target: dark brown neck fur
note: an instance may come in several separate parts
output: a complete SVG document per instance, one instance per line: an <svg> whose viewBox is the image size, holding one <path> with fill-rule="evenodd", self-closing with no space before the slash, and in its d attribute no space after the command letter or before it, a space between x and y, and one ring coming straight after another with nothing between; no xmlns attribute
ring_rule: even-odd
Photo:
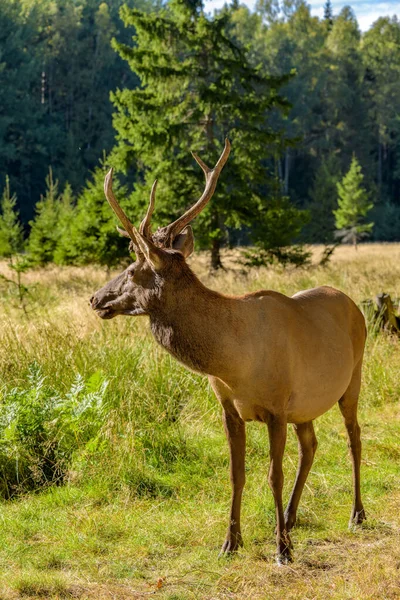
<svg viewBox="0 0 400 600"><path fill-rule="evenodd" d="M230 306L234 300L209 289L200 282L188 266L182 274L182 279L172 292L163 297L163 303L150 313L151 329L156 341L177 359L188 367L204 374L219 375L223 362L227 360L224 349L223 340L223 331L227 329L231 313Z"/></svg>

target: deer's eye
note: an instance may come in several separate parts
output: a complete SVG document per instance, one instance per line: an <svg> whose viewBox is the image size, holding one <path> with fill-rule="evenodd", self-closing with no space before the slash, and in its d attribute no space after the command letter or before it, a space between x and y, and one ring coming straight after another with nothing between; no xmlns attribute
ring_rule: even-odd
<svg viewBox="0 0 400 600"><path fill-rule="evenodd" d="M132 269L131 271L128 271L128 276L129 278L133 278L135 273Z"/></svg>

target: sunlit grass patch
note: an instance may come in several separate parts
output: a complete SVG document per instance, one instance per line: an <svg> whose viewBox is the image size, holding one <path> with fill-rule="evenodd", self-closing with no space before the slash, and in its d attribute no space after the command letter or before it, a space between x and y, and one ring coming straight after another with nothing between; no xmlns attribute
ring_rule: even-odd
<svg viewBox="0 0 400 600"><path fill-rule="evenodd" d="M34 572L27 572L14 578L13 577L12 586L20 598L75 598L77 589L67 584L64 577L57 573L47 572L40 573Z"/></svg>
<svg viewBox="0 0 400 600"><path fill-rule="evenodd" d="M268 461L268 437L266 427L258 423L248 424L246 474L247 480L243 501L243 532L245 545L234 559L218 561L218 552L226 531L230 493L227 447L218 406L206 379L188 371L154 344L145 319L120 318L104 323L88 307L88 297L107 280L105 270L50 268L26 274L29 283L37 285L38 301L27 317L0 296L0 395L19 399L35 416L47 433L55 432L64 456L65 475L60 485L40 484L31 492L20 487L16 499L0 503L0 598L139 598L223 600L340 599L398 599L400 593L400 340L371 329L367 344L359 416L363 441L362 492L368 520L357 530L347 530L352 501L351 467L345 430L339 410L334 408L315 422L319 448L299 506L298 523L292 534L296 562L286 569L275 565L274 505L267 481ZM278 267L259 269L246 274L228 258L228 271L211 277L203 254L192 265L210 287L233 294L268 287L288 294L323 283L339 287L359 302L383 291L400 297L400 245L361 245L357 253L351 248L339 248L329 267L285 270ZM9 432L2 443L10 443L8 469L0 472L0 484L19 470L29 442ZM285 478L284 499L288 499L297 467L297 440L290 429L284 463ZM75 412L103 383L107 383L101 395L102 411L92 411L84 427ZM48 398L61 398L70 409L58 428L54 413L42 413ZM28 378L33 368L39 369L43 382L41 387ZM72 393L80 376L83 387L74 400Z"/></svg>

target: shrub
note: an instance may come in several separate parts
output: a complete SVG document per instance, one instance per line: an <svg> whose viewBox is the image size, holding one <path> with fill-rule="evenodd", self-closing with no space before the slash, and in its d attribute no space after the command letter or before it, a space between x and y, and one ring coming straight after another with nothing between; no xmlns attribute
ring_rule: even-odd
<svg viewBox="0 0 400 600"><path fill-rule="evenodd" d="M28 387L0 390L1 411L0 416L0 496L7 498L51 484L60 484L64 482L73 458L77 451L96 445L97 437L106 415L105 398L108 383L98 371L85 380L78 374L70 389L63 396L53 389L35 362L28 368Z"/></svg>

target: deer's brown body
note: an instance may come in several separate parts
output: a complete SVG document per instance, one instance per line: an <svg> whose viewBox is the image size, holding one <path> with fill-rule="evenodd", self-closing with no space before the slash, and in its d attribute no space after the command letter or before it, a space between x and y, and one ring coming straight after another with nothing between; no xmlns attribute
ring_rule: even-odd
<svg viewBox="0 0 400 600"><path fill-rule="evenodd" d="M235 297L222 295L207 288L198 280L185 261L193 248L192 234L184 218L174 230L175 223L151 236L149 229L149 210L140 232L135 231L125 216L118 213L133 242L138 258L127 270L104 287L91 300L92 306L102 318L110 318L119 314L148 314L154 337L164 348L189 368L208 376L211 384L223 408L224 423L230 448L231 465L232 499L228 532L222 552L234 551L241 543L240 520L240 505L245 476L245 422L253 420L265 422L269 428L271 461L269 480L276 504L278 557L281 563L291 559L291 543L288 533L295 522L298 503L315 454L316 442L312 421L339 402L348 432L353 466L354 502L350 522L359 524L365 517L360 494L360 467L361 453L360 432L357 420L357 408L366 331L363 316L351 299L341 292L326 286L300 292L290 298L273 291L262 291ZM282 496L283 479L282 461L286 438L287 423L292 423L299 441L299 467L287 511L283 513ZM215 171L217 177L229 153L228 144L215 169L211 171L197 158L210 180ZM106 181L106 194L112 206L115 200ZM211 190L201 198L203 205L213 195ZM150 206L154 200L154 186Z"/></svg>

